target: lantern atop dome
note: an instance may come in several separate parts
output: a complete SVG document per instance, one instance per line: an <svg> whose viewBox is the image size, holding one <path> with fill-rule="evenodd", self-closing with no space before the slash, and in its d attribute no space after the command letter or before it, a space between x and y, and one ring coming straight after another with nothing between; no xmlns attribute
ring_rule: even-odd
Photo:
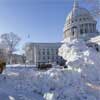
<svg viewBox="0 0 100 100"><path fill-rule="evenodd" d="M79 6L78 0L74 0L74 3L73 8L78 8Z"/></svg>

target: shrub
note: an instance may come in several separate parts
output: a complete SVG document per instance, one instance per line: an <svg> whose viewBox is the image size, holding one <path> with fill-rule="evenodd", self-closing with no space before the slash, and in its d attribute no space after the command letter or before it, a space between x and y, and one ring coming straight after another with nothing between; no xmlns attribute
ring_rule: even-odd
<svg viewBox="0 0 100 100"><path fill-rule="evenodd" d="M58 65L62 66L65 66L65 61L63 61Z"/></svg>
<svg viewBox="0 0 100 100"><path fill-rule="evenodd" d="M38 66L38 69L42 70L46 70L50 68L52 68L52 64L42 64Z"/></svg>
<svg viewBox="0 0 100 100"><path fill-rule="evenodd" d="M4 60L0 60L0 73L1 75L3 71L6 67L6 62Z"/></svg>
<svg viewBox="0 0 100 100"><path fill-rule="evenodd" d="M66 65L64 65L64 68L68 68L68 66Z"/></svg>

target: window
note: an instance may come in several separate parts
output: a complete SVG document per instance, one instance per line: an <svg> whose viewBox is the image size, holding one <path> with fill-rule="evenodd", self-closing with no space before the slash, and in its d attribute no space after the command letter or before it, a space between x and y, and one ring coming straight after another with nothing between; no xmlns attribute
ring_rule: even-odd
<svg viewBox="0 0 100 100"><path fill-rule="evenodd" d="M82 23L82 28L84 26Z"/></svg>
<svg viewBox="0 0 100 100"><path fill-rule="evenodd" d="M45 52L43 50L43 55L45 55Z"/></svg>
<svg viewBox="0 0 100 100"><path fill-rule="evenodd" d="M52 47L51 52L53 55L54 53L54 49Z"/></svg>
<svg viewBox="0 0 100 100"><path fill-rule="evenodd" d="M73 37L74 35L74 30L73 32Z"/></svg>
<svg viewBox="0 0 100 100"><path fill-rule="evenodd" d="M47 55L50 55L50 53L51 52L47 51Z"/></svg>
<svg viewBox="0 0 100 100"><path fill-rule="evenodd" d="M87 18L83 18L85 22L86 19Z"/></svg>
<svg viewBox="0 0 100 100"><path fill-rule="evenodd" d="M87 29L85 29L85 33L87 33Z"/></svg>
<svg viewBox="0 0 100 100"><path fill-rule="evenodd" d="M52 56L52 60L54 60L54 56Z"/></svg>
<svg viewBox="0 0 100 100"><path fill-rule="evenodd" d="M80 17L80 22L82 20Z"/></svg>
<svg viewBox="0 0 100 100"><path fill-rule="evenodd" d="M77 22L77 18L75 21Z"/></svg>
<svg viewBox="0 0 100 100"><path fill-rule="evenodd" d="M45 56L43 56L43 60L45 60Z"/></svg>
<svg viewBox="0 0 100 100"><path fill-rule="evenodd" d="M57 49L56 54L58 54L58 50Z"/></svg>
<svg viewBox="0 0 100 100"><path fill-rule="evenodd" d="M85 24L86 27L88 27L88 24Z"/></svg>
<svg viewBox="0 0 100 100"><path fill-rule="evenodd" d="M45 51L45 49L42 50Z"/></svg>
<svg viewBox="0 0 100 100"><path fill-rule="evenodd" d="M49 55L48 57L48 61L50 59Z"/></svg>
<svg viewBox="0 0 100 100"><path fill-rule="evenodd" d="M80 34L83 34L83 29L80 29Z"/></svg>
<svg viewBox="0 0 100 100"><path fill-rule="evenodd" d="M56 56L56 60L58 60L58 56Z"/></svg>
<svg viewBox="0 0 100 100"><path fill-rule="evenodd" d="M38 53L40 54L38 55L41 55L40 49Z"/></svg>
<svg viewBox="0 0 100 100"><path fill-rule="evenodd" d="M70 24L70 20L68 23Z"/></svg>
<svg viewBox="0 0 100 100"><path fill-rule="evenodd" d="M44 56L45 54L45 50L44 48L42 53L43 53Z"/></svg>
<svg viewBox="0 0 100 100"><path fill-rule="evenodd" d="M39 56L38 58L40 61L41 57L41 56Z"/></svg>

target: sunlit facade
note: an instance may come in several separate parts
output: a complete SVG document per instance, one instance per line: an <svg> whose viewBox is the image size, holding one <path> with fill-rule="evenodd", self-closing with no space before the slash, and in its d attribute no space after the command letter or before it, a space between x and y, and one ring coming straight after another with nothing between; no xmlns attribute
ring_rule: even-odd
<svg viewBox="0 0 100 100"><path fill-rule="evenodd" d="M34 65L39 64L40 64L43 63L41 64L46 63L60 63L60 62L62 58L58 56L58 49L61 45L61 43L27 43L25 47L24 46L25 52L25 53L28 65L29 64L36 64Z"/></svg>

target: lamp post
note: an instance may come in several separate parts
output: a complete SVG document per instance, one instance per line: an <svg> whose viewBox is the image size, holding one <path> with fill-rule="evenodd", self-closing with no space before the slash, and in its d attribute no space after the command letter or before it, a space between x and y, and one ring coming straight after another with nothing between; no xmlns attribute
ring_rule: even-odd
<svg viewBox="0 0 100 100"><path fill-rule="evenodd" d="M23 61L25 65L25 69L26 67L26 57L23 53Z"/></svg>

